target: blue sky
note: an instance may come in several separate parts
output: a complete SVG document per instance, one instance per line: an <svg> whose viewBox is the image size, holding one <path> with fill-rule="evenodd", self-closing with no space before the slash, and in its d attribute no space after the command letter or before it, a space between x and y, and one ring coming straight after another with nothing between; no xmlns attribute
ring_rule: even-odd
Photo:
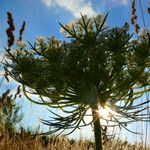
<svg viewBox="0 0 150 150"><path fill-rule="evenodd" d="M21 0L0 0L0 34L2 38L0 40L0 44L5 44L6 42L6 36L5 31L7 27L6 20L6 12L9 11L13 14L16 27L17 31L18 31L21 25L23 20L25 20L27 24L26 26L26 30L24 34L24 40L26 41L27 39L32 41L36 38L35 37L43 35L47 37L54 35L59 39L63 39L64 36L59 32L60 27L58 23L58 22L65 23L69 22L70 19L75 19L80 16L80 13L86 14L91 17L96 15L100 13L105 13L109 12L109 16L107 21L109 26L118 26L122 25L126 22L129 22L131 15L131 3L129 3L129 0L25 0L27 1ZM143 4L144 10L146 10L146 6L148 5L145 1ZM140 24L141 22L141 16L140 14L139 22ZM146 20L148 16L145 15Z"/></svg>
<svg viewBox="0 0 150 150"><path fill-rule="evenodd" d="M20 29L23 20L27 21L26 22L26 28L23 37L23 39L26 43L28 39L32 43L36 37L40 36L49 37L54 36L61 40L65 40L64 35L60 33L60 27L58 21L64 24L68 23L70 19L77 19L80 15L80 13L88 15L90 17L94 16L98 14L105 13L109 12L109 16L107 22L110 27L115 26L122 26L126 22L130 22L131 14L131 0L0 0L0 53L1 51L0 59L3 55L3 47L5 47L7 43L7 40L5 32L7 28L7 18L6 14L9 10L13 15L14 21L16 28L15 34L17 39L19 29ZM25 123L32 124L36 117L45 116L46 114L42 107L36 106L32 103L32 108L29 102L23 99L22 102L24 106L23 111L30 110L25 113ZM147 13L148 1L142 1L143 8L146 22L148 29L150 25L149 21L150 17ZM138 10L137 12L139 16L138 23L143 27L140 10L138 4ZM4 89L9 87L10 85L4 85ZM15 85L11 85L11 89L12 88L15 88ZM131 25L131 32L133 31L133 27ZM37 124L37 119L33 124Z"/></svg>

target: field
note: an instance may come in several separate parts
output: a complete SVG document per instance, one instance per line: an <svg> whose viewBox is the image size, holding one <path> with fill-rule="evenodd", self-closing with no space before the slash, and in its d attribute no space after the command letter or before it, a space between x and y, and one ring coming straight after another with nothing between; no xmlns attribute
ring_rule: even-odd
<svg viewBox="0 0 150 150"><path fill-rule="evenodd" d="M23 132L25 133L15 134L10 137L10 136L6 134L0 136L0 150L94 150L94 146L93 142L88 140L84 140L84 141L80 139L81 140L68 139L67 137L61 136L56 138L55 136L37 136L30 134L32 133L27 133ZM122 141L119 139L108 139L104 141L103 142L104 146L104 150L150 150L150 148L145 148L142 144L136 143L132 145L130 143L129 145L127 141Z"/></svg>
<svg viewBox="0 0 150 150"><path fill-rule="evenodd" d="M147 4L141 1L131 0L129 3L128 0L109 0L109 3L103 0L100 2L81 0L52 0L40 0L44 5L34 2L30 3L16 0L15 4L10 2L6 3L2 2L2 15L0 19L0 36L5 38L0 39L0 78L0 150L150 150L150 101L149 97L150 91L150 31L147 27L150 25L147 21L150 14L150 0ZM57 133L62 133L71 134L76 130L86 127L91 125L92 129L87 131L83 135L87 134L94 139L85 139L81 137L73 136L76 140L63 135L56 136ZM45 125L49 128L48 132L40 134L40 124L36 132L19 126L35 128L39 122ZM33 108L31 112L26 100L28 100L32 103L41 107ZM114 129L112 133L106 132L109 127ZM134 134L136 138L130 137L129 132ZM55 7L56 13L51 9L47 12L49 8ZM119 133L115 132L115 127L118 127ZM47 39L41 35L50 36ZM35 115L39 121L34 121ZM23 23L19 25L17 19Z"/></svg>

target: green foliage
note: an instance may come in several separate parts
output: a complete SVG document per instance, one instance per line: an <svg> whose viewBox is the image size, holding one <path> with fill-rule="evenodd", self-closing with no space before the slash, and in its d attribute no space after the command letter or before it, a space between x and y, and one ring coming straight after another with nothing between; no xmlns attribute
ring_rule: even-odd
<svg viewBox="0 0 150 150"><path fill-rule="evenodd" d="M55 108L61 109L66 115L60 115L50 111L56 117L52 117L51 120L41 120L46 124L52 127L48 133L54 133L61 130L70 129L73 131L77 128L88 125L84 120L87 110L91 109L95 112L99 106L103 107L108 106L116 112L122 117L126 118L130 121L146 121L148 116L143 116L139 114L143 111L143 106L146 110L145 104L150 102L146 100L139 104L138 98L144 95L144 93L149 91L149 71L150 63L149 59L150 53L150 47L148 38L142 36L133 40L132 36L129 32L129 24L122 27L107 28L106 21L107 16L102 16L100 15L94 18L89 18L81 15L81 18L75 22L71 21L71 23L67 25L60 24L62 28L61 32L65 33L67 37L71 38L70 42L66 42L60 41L53 37L49 38L46 40L41 37L36 39L35 43L33 45L29 42L31 49L27 48L24 42L19 40L16 47L12 50L10 46L6 49L8 62L6 59L5 67L6 73L18 82L21 83L25 95L33 102ZM116 117L112 113L113 121L117 121L119 125L125 127L124 122L119 122ZM37 94L40 98L38 102L29 97L33 94ZM123 102L120 107L119 102Z"/></svg>

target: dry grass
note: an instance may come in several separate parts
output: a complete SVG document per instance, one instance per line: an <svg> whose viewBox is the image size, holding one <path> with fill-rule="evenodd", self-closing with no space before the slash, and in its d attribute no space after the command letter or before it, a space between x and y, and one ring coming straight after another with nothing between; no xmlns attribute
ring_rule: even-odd
<svg viewBox="0 0 150 150"><path fill-rule="evenodd" d="M62 137L57 138L53 136L50 137L46 136L36 136L25 134L16 134L11 137L11 138L7 135L0 135L0 150L94 150L93 145L94 145L92 141L86 140L82 141L82 140L77 141L72 139L72 140L62 136ZM119 139L114 140L108 139L106 140L108 141L104 141L104 150L150 150L150 148L144 149L146 148L142 148L142 145L138 144L131 145L127 143L129 142L124 141L124 142Z"/></svg>

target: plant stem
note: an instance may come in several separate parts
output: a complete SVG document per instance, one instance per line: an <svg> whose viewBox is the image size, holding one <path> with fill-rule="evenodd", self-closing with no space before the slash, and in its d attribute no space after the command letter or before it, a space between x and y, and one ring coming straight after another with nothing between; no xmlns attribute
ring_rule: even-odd
<svg viewBox="0 0 150 150"><path fill-rule="evenodd" d="M98 110L98 106L96 109L92 109L93 123L94 127L94 131L95 145L95 150L102 150L103 149L102 146L102 141L101 126L99 116L99 114L95 111Z"/></svg>

